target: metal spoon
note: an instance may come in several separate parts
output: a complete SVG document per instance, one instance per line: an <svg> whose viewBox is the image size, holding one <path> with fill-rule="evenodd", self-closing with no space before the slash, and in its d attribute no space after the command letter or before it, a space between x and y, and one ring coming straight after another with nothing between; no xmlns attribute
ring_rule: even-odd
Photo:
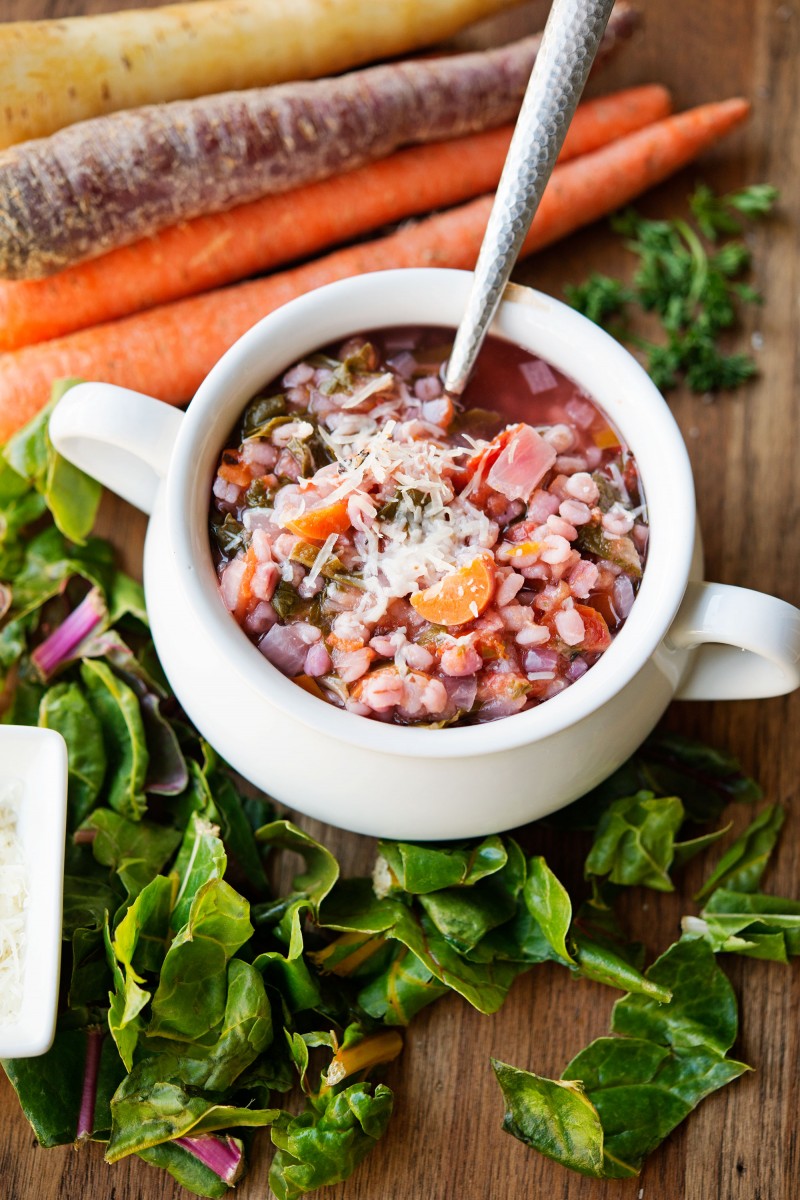
<svg viewBox="0 0 800 1200"><path fill-rule="evenodd" d="M445 372L444 382L447 393L458 396L464 391L482 344L542 196L581 95L615 0L553 0L539 49L501 177L476 266L472 288Z"/></svg>

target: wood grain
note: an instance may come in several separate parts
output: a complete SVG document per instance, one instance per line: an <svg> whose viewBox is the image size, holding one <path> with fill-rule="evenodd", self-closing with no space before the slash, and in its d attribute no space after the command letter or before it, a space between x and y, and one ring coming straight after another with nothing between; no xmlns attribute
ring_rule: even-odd
<svg viewBox="0 0 800 1200"><path fill-rule="evenodd" d="M444 1001L422 1014L408 1034L406 1052L389 1074L397 1096L397 1112L384 1143L349 1182L326 1192L330 1200L512 1200L543 1195L555 1200L792 1200L800 1194L797 1129L800 982L792 969L752 962L725 963L741 1000L742 1022L736 1052L757 1070L707 1101L648 1162L638 1180L600 1183L569 1174L500 1132L502 1105L487 1063L490 1054L552 1076L589 1040L606 1031L614 994L588 982L575 982L556 968L539 968L517 982L502 1013L485 1019L457 1000ZM710 578L765 590L800 603L800 512L797 495L800 448L800 364L797 334L800 297L800 164L799 3L768 0L639 0L646 13L646 30L602 79L602 88L658 79L673 88L680 107L739 93L754 100L750 126L704 163L651 195L643 206L649 213L673 213L697 177L726 188L764 179L781 186L780 218L752 236L757 281L767 297L740 335L745 343L758 332L760 379L734 395L710 400L679 394L672 403L693 457ZM0 1148L0 1194L11 1200L176 1200L185 1193L137 1161L106 1168L100 1148L40 1150L4 1079L0 1085L3 1132ZM798 809L800 696L756 703L674 705L667 718L672 727L732 749L762 782L768 797ZM618 272L626 267L625 253L597 227L540 256L518 276L556 294L594 268ZM625 916L654 954L673 941L699 875L694 867L680 897L637 893L626 898ZM144 522L118 501L105 504L102 528L113 538L130 568L139 563ZM800 821L794 813L767 881L770 891L797 896L800 877ZM0 18L36 18L135 5L90 0L1 0ZM535 829L523 832L526 843L544 852L564 880L578 882L584 844ZM365 869L373 854L370 841L304 821L330 844L349 873ZM540 26L548 5L537 1L479 30L478 44ZM260 1137L251 1175L239 1191L244 1200L267 1195L268 1138Z"/></svg>

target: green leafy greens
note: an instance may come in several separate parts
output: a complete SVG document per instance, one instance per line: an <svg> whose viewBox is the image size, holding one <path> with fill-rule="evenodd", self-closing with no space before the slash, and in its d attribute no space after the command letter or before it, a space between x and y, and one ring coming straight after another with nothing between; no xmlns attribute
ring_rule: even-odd
<svg viewBox="0 0 800 1200"><path fill-rule="evenodd" d="M493 1065L506 1102L505 1130L565 1166L594 1177L623 1178L637 1174L645 1158L705 1097L748 1070L746 1065L726 1057L738 1030L735 996L710 947L700 940L676 942L646 973L649 980L668 988L673 998L666 1005L643 995L629 995L615 1004L611 1032L623 1036L598 1038L567 1065L560 1080L550 1080L496 1061Z"/></svg>
<svg viewBox="0 0 800 1200"><path fill-rule="evenodd" d="M685 917L683 937L646 970L643 948L630 942L613 908L623 886L672 890L674 871L728 832L702 830L730 801L757 802L762 794L731 757L672 734L654 734L613 776L550 823L595 835L585 865L588 895L575 902L541 854L528 854L514 837L496 835L448 846L380 841L371 878L344 878L331 851L275 811L268 797L250 794L189 724L162 677L149 636L140 587L116 569L110 546L91 535L97 490L58 460L47 437L47 412L11 441L0 466L0 665L9 701L3 719L57 729L69 751L68 829L63 906L63 997L53 1049L39 1059L5 1061L4 1067L41 1145L103 1141L109 1163L134 1154L197 1194L220 1200L244 1173L251 1130L269 1126L275 1148L269 1183L278 1200L289 1200L347 1178L380 1140L392 1115L392 1091L373 1077L403 1050L402 1028L429 1004L456 993L482 1013L498 1012L517 977L545 961L625 993L615 1004L610 1036L593 1041L554 1081L503 1063L493 1064L506 1100L505 1129L557 1162L594 1177L636 1174L647 1154L706 1096L747 1069L728 1055L736 1034L736 1001L714 955L725 952L786 962L800 952L800 902L757 892L784 817L781 806L767 805L723 853L701 891L702 911ZM728 207L705 195L697 212L705 228L727 232ZM280 418L281 396L256 400L247 418L256 437L264 421ZM359 374L370 367L365 353L334 368ZM303 1095L300 1112L280 1099L295 1086Z"/></svg>

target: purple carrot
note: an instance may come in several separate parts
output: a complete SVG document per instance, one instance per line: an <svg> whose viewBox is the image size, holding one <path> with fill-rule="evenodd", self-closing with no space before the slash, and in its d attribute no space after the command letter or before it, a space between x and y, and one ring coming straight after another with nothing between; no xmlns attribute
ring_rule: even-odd
<svg viewBox="0 0 800 1200"><path fill-rule="evenodd" d="M32 652L31 659L45 681L50 677L57 667L70 657L78 646L107 616L107 609L99 588L92 588L85 598L49 636Z"/></svg>
<svg viewBox="0 0 800 1200"><path fill-rule="evenodd" d="M80 1107L76 1132L76 1142L84 1141L91 1137L93 1130L100 1059L104 1034L100 1028L91 1028L87 1034L87 1047Z"/></svg>
<svg viewBox="0 0 800 1200"><path fill-rule="evenodd" d="M214 95L115 113L72 125L46 138L24 143L0 152L0 273L9 279L41 276L140 239L186 219L211 213L331 176L387 155L402 145L440 140L496 126L515 118L541 41L537 34L507 46L488 51L391 63L332 78ZM637 25L637 15L622 4L612 13L601 48L601 60Z"/></svg>
<svg viewBox="0 0 800 1200"><path fill-rule="evenodd" d="M230 1186L234 1185L241 1174L244 1165L243 1146L239 1140L228 1136L203 1135L199 1137L183 1137L174 1139L174 1143L196 1158L211 1170L224 1182Z"/></svg>

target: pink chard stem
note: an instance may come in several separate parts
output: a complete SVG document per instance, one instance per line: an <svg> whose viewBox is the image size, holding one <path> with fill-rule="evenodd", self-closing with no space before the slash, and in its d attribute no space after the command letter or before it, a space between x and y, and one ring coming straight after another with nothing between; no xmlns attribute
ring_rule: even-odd
<svg viewBox="0 0 800 1200"><path fill-rule="evenodd" d="M97 1028L87 1031L87 1046L81 1102L76 1133L76 1142L84 1141L91 1137L93 1129L99 1068L104 1032Z"/></svg>
<svg viewBox="0 0 800 1200"><path fill-rule="evenodd" d="M97 626L106 617L106 607L99 588L92 588L85 598L53 632L47 639L38 646L31 656L32 660L44 679L48 678L64 660L70 657L76 648Z"/></svg>
<svg viewBox="0 0 800 1200"><path fill-rule="evenodd" d="M183 1137L173 1140L175 1144L196 1158L211 1170L224 1182L232 1187L243 1170L243 1144L237 1139L225 1136L221 1137L205 1135L198 1137Z"/></svg>

